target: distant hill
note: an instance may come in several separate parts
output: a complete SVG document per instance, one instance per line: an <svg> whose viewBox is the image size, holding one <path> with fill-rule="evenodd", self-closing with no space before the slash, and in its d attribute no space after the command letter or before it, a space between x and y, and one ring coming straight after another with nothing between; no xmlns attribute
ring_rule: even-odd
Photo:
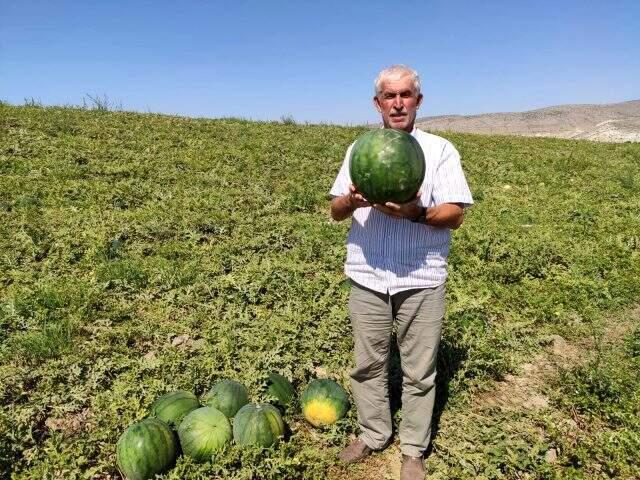
<svg viewBox="0 0 640 480"><path fill-rule="evenodd" d="M417 120L417 125L424 130L433 131L448 131L474 133L568 138L610 142L640 142L640 99L612 104L559 105L523 112L490 113L475 115L452 115L425 117Z"/></svg>

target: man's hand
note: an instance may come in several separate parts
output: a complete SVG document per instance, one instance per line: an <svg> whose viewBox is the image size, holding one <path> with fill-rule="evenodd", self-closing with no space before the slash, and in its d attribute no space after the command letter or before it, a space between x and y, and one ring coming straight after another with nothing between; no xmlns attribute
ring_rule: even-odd
<svg viewBox="0 0 640 480"><path fill-rule="evenodd" d="M351 184L349 187L349 193L332 199L331 204L331 215L334 220L339 221L346 219L358 208L367 207L372 206L357 190L355 186Z"/></svg>
<svg viewBox="0 0 640 480"><path fill-rule="evenodd" d="M390 202L386 202L384 205L378 204L374 204L373 207L386 214L398 218L405 218L411 220L417 218L422 212L422 207L419 201L421 194L419 190L414 198L408 202L402 204L398 204Z"/></svg>
<svg viewBox="0 0 640 480"><path fill-rule="evenodd" d="M353 210L359 208L368 207L372 205L364 198L362 194L357 191L356 187L352 184L350 184L349 189L350 191L348 195L350 204Z"/></svg>

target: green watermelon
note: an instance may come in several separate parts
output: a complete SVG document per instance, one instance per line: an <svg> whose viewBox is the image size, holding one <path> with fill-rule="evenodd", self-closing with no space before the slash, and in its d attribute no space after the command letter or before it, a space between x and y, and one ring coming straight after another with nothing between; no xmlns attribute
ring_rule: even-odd
<svg viewBox="0 0 640 480"><path fill-rule="evenodd" d="M302 411L305 418L313 425L318 427L332 424L345 416L349 408L349 400L346 392L340 385L333 381L328 379L315 379L310 382L304 392L301 398Z"/></svg>
<svg viewBox="0 0 640 480"><path fill-rule="evenodd" d="M423 151L416 139L406 132L399 130L383 128L368 131L357 139L351 150L349 165L349 170L352 182L360 193L371 203L383 204L387 202L404 203L410 200L415 196L423 182L425 174L425 160Z"/></svg>
<svg viewBox="0 0 640 480"><path fill-rule="evenodd" d="M241 407L249 403L249 397L247 389L243 385L236 381L232 380L223 380L216 383L204 397L202 401L205 405L213 407L221 411L229 418L233 417Z"/></svg>
<svg viewBox="0 0 640 480"><path fill-rule="evenodd" d="M277 373L269 373L268 389L267 392L278 400L276 403L282 407L287 407L292 401L295 395L295 390L291 382L285 377Z"/></svg>
<svg viewBox="0 0 640 480"><path fill-rule="evenodd" d="M172 466L177 456L178 446L174 433L167 424L157 418L147 418L128 427L118 440L116 449L117 453L117 464L120 471L128 480L146 480L164 472Z"/></svg>
<svg viewBox="0 0 640 480"><path fill-rule="evenodd" d="M231 425L227 417L220 411L212 407L201 407L189 413L183 420L178 428L178 434L183 453L188 456L192 457L196 462L204 462L210 459L214 453L222 448L232 438L232 430Z"/></svg>
<svg viewBox="0 0 640 480"><path fill-rule="evenodd" d="M196 396L190 392L179 390L164 395L158 398L151 406L151 415L165 422L175 430L186 415L190 412L200 407L200 404Z"/></svg>
<svg viewBox="0 0 640 480"><path fill-rule="evenodd" d="M243 446L254 445L265 447L265 448L277 443L280 437L284 435L285 426L280 413L277 408L269 404L248 404L241 408L236 415L233 422L233 436L236 443Z"/></svg>

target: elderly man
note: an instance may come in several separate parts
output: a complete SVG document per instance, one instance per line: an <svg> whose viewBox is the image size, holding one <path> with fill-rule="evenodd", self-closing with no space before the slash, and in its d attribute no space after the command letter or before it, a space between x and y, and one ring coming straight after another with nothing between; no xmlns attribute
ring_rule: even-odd
<svg viewBox="0 0 640 480"><path fill-rule="evenodd" d="M413 135L423 149L426 162L425 178L416 197L405 204L371 204L352 186L348 165L352 146L347 150L343 164L331 190L331 216L338 221L353 216L348 239L345 272L351 281L349 308L355 344L355 367L350 374L361 434L339 454L342 462L353 463L386 446L392 434L392 423L388 394L388 361L392 328L395 321L403 374L402 419L399 429L400 444L403 455L401 480L424 479L423 455L429 444L435 393L436 360L445 310L445 285L451 230L462 225L464 209L473 203L456 148L445 139L419 130L414 125L417 112L423 100L418 73L402 64L384 69L375 80L374 106L381 114L384 128L403 130Z"/></svg>

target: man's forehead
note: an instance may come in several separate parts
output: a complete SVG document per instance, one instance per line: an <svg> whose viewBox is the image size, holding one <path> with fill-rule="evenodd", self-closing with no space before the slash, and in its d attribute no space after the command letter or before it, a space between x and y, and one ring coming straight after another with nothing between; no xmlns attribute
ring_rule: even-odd
<svg viewBox="0 0 640 480"><path fill-rule="evenodd" d="M385 92L399 91L410 90L414 90L414 85L410 76L404 75L399 77L386 78L382 80L381 85L381 90Z"/></svg>

